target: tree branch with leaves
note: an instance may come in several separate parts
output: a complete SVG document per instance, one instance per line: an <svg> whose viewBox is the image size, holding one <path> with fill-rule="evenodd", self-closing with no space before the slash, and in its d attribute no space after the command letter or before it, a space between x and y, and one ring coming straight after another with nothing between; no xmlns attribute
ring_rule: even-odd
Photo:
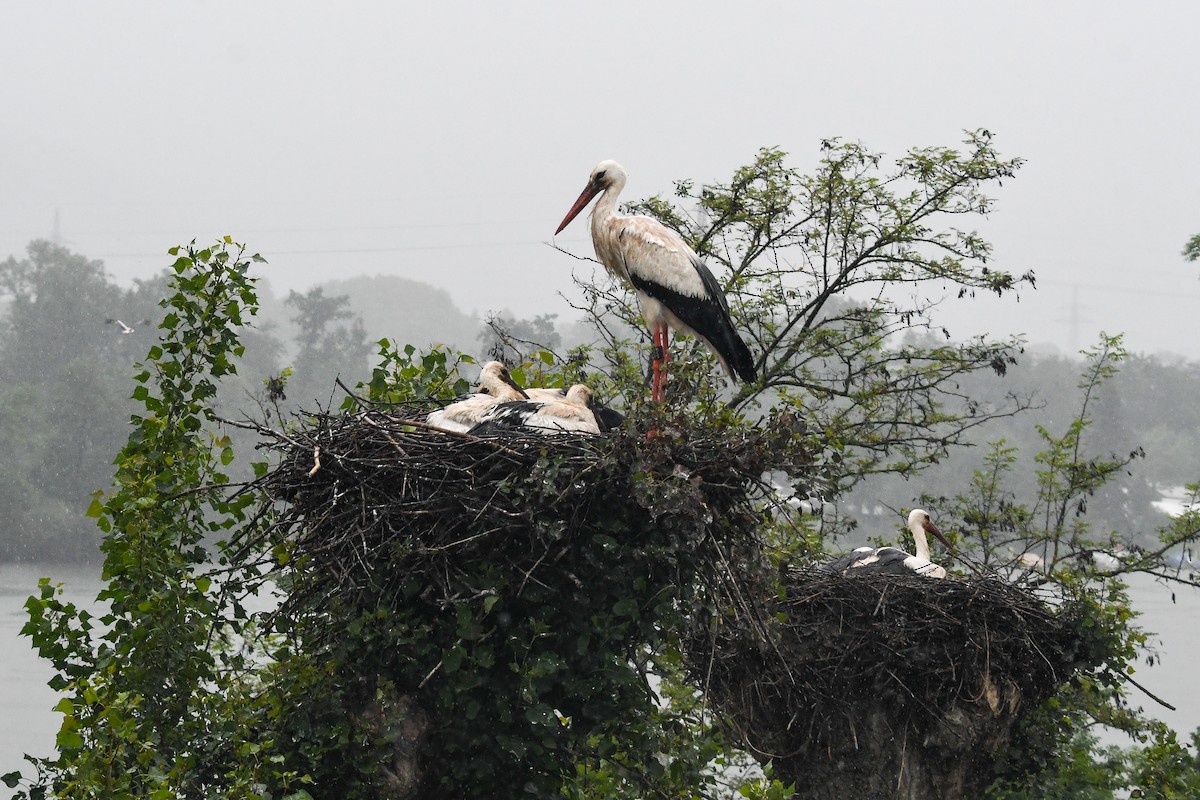
<svg viewBox="0 0 1200 800"><path fill-rule="evenodd" d="M680 234L720 274L737 324L755 353L760 380L724 396L712 378L713 364L695 343L672 367L673 403L689 398L698 413L759 415L766 406L792 409L838 453L828 478L843 489L872 472L910 472L945 455L965 432L987 420L1028 408L1028 398L1011 397L1002 408L975 403L958 389L959 378L985 369L1002 376L1022 349L1019 336L996 340L981 336L957 344L935 318L940 305L950 299L967 301L981 291L1003 296L1035 283L1032 271L1017 275L991 266L992 246L959 220L985 216L995 203L988 192L1016 174L1022 160L1001 158L988 131L968 132L963 148L915 148L891 164L861 144L826 139L816 171L806 176L788 165L784 152L767 147L728 181L697 188L691 180L678 181L673 201L658 197L626 205L626 210L651 215ZM576 278L586 300L580 305L593 322L605 371L617 377L616 390L634 405L640 402L645 369L630 359L631 339L643 337L631 291L591 274ZM699 208L698 220L688 215L687 206Z"/></svg>

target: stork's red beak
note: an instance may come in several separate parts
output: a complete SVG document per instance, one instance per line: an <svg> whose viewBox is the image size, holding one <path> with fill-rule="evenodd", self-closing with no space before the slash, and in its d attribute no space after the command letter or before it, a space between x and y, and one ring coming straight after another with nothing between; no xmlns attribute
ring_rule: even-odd
<svg viewBox="0 0 1200 800"><path fill-rule="evenodd" d="M941 542L946 548L951 550L953 549L950 543L935 525L930 521L926 521L922 523L925 531L931 534Z"/></svg>
<svg viewBox="0 0 1200 800"><path fill-rule="evenodd" d="M555 235L561 232L587 205L600 191L600 187L589 182L556 230Z"/></svg>

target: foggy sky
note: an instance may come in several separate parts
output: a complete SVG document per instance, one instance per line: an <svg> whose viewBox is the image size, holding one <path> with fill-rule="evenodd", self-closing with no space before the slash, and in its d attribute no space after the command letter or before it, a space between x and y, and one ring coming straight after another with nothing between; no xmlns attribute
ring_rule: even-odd
<svg viewBox="0 0 1200 800"><path fill-rule="evenodd" d="M988 128L1003 156L1028 159L979 230L995 244L995 267L1038 275L1039 287L1015 300L947 301L942 319L954 335L1018 333L1071 350L1093 343L1099 330L1124 331L1133 352L1169 351L1200 360L1200 264L1184 263L1179 251L1200 226L1199 4L1192 3L690 3L336 3L7 3L0 15L0 258L22 254L29 240L52 235L56 211L64 244L101 260L120 281L149 276L169 264L168 246L230 234L270 260L264 273L277 293L359 273L403 275L446 288L465 312L508 308L521 315L571 312L556 292L570 291L573 260L545 245L597 161L615 157L631 173L624 200L671 192L673 179L725 180L763 146L779 146L806 173L816 166L821 138L841 136L898 157L911 146L957 145L965 128ZM576 221L557 242L590 256L586 224Z"/></svg>

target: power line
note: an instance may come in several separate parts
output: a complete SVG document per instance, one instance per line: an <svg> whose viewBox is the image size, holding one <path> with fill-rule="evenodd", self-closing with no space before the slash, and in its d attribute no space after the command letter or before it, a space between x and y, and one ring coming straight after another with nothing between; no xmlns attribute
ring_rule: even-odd
<svg viewBox="0 0 1200 800"><path fill-rule="evenodd" d="M294 250L270 250L266 253L273 256L284 255L343 255L361 253L377 253L484 248L515 247L544 244L546 240L527 240L512 242L497 242L470 244L454 244L390 247L338 248ZM165 251L161 253L101 253L88 257L95 258L159 258L165 256ZM565 240L569 243L581 243L583 239Z"/></svg>

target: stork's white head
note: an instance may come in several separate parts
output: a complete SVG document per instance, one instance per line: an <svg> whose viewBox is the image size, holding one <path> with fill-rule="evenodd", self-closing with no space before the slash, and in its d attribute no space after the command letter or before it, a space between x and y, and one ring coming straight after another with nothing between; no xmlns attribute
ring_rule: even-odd
<svg viewBox="0 0 1200 800"><path fill-rule="evenodd" d="M566 391L565 398L567 402L587 408L591 408L593 401L593 392L586 384L574 384Z"/></svg>
<svg viewBox="0 0 1200 800"><path fill-rule="evenodd" d="M590 174L587 185L556 230L556 235L564 229L587 205L600 192L611 189L618 194L627 181L627 173L620 164L612 160L605 160L597 164Z"/></svg>
<svg viewBox="0 0 1200 800"><path fill-rule="evenodd" d="M949 549L953 549L949 542L932 521L929 513L922 509L915 509L910 512L908 519L908 528L915 536L919 533L930 533Z"/></svg>
<svg viewBox="0 0 1200 800"><path fill-rule="evenodd" d="M518 399L528 399L527 395L511 376L507 367L499 361L490 361L483 365L479 379L479 393L491 395L503 401Z"/></svg>
<svg viewBox="0 0 1200 800"><path fill-rule="evenodd" d="M600 190L615 186L619 189L625 185L628 176L624 168L617 162L613 160L604 160L594 167L589 178L589 186L594 185Z"/></svg>

